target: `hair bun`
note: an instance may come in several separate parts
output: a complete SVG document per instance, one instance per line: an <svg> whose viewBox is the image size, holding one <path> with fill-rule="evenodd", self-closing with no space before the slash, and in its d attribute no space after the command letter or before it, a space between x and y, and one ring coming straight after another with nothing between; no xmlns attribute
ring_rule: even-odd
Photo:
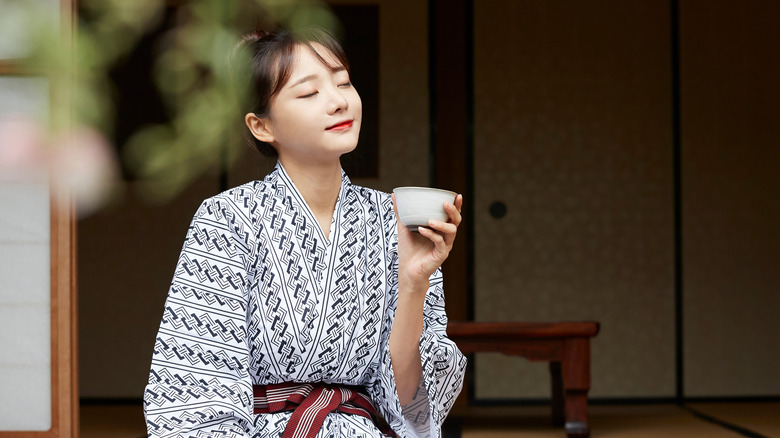
<svg viewBox="0 0 780 438"><path fill-rule="evenodd" d="M270 33L262 29L256 29L247 33L242 36L242 42L246 43L258 41L264 38L270 34Z"/></svg>

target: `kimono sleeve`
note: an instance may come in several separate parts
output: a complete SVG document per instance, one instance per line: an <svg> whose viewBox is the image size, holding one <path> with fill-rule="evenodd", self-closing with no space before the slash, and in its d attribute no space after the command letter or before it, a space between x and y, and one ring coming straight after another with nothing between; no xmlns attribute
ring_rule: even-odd
<svg viewBox="0 0 780 438"><path fill-rule="evenodd" d="M462 388L467 360L454 343L446 336L447 318L444 305L443 277L440 269L436 270L429 280L430 286L426 294L424 306L424 325L419 345L422 367L422 374L416 395L408 405L401 406L398 397L390 357L389 344L389 334L397 305L398 286L397 281L398 264L397 259L397 236L392 236L391 241L392 269L389 276L389 304L381 338L382 346L380 350L380 379L369 389L373 397L378 403L380 412L397 433L402 437L422 437L439 438L441 434L441 427Z"/></svg>
<svg viewBox="0 0 780 438"><path fill-rule="evenodd" d="M144 393L144 409L149 437L246 437L251 426L253 411L252 385L248 372L248 353L246 337L248 242L248 226L233 213L230 200L212 198L201 205L190 226L169 291L154 348L149 380Z"/></svg>
<svg viewBox="0 0 780 438"><path fill-rule="evenodd" d="M412 427L415 433L409 436L424 436L439 437L441 433L441 426L461 391L465 374L467 361L454 342L446 336L447 318L444 305L443 279L440 268L430 277L430 287L426 296L424 308L424 327L419 344L422 366L422 376L416 395L410 403L402 408L407 428Z"/></svg>

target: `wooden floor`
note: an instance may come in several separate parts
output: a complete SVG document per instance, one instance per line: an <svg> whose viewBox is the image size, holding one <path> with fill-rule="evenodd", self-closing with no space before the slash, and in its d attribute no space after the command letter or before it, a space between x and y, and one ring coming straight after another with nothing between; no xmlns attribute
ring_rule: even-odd
<svg viewBox="0 0 780 438"><path fill-rule="evenodd" d="M682 407L675 405L628 405L591 406L589 411L592 438L669 438L684 437L731 438L744 436L780 438L780 402L761 402L757 403L698 403ZM478 438L504 438L515 437L538 438L565 438L564 431L549 425L549 409L545 407L483 407L475 409L477 416L468 420L449 423L447 437ZM81 438L138 438L146 436L141 405L89 405L81 406Z"/></svg>
<svg viewBox="0 0 780 438"><path fill-rule="evenodd" d="M705 403L691 404L684 407L676 405L598 405L589 407L591 436L595 438L619 437L624 438L691 437L733 438L743 436L780 438L780 402L763 402L759 403ZM539 438L565 438L564 430L550 427L549 407L483 407L477 413L477 418L462 421L460 436L464 438L503 438L516 437Z"/></svg>

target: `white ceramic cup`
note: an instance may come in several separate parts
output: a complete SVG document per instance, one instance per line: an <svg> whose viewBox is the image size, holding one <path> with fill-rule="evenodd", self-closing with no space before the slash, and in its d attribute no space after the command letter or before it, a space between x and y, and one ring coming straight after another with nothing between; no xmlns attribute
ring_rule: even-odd
<svg viewBox="0 0 780 438"><path fill-rule="evenodd" d="M445 202L454 203L457 193L450 191L436 188L416 187L399 187L392 190L395 196L398 213L400 219L403 224L412 231L417 231L418 226L427 226L430 219L440 220L445 222L448 220L448 216L443 206Z"/></svg>

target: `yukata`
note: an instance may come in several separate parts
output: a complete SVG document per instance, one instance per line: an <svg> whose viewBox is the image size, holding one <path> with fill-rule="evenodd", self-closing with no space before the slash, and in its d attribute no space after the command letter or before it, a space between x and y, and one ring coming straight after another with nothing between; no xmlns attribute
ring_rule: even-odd
<svg viewBox="0 0 780 438"><path fill-rule="evenodd" d="M172 281L154 349L149 381L144 394L145 417L150 437L280 437L292 412L253 413L253 387L290 382L319 382L362 387L378 412L400 437L441 437L441 425L462 388L466 359L447 336L441 270L432 274L424 305L424 329L419 343L423 372L416 396L407 406L400 406L387 344L397 305L398 267L396 219L389 194L353 185L344 174L327 239L317 220L279 162L264 180L247 183L204 201L192 221ZM335 411L327 415L317 437L383 437L372 419Z"/></svg>

